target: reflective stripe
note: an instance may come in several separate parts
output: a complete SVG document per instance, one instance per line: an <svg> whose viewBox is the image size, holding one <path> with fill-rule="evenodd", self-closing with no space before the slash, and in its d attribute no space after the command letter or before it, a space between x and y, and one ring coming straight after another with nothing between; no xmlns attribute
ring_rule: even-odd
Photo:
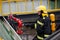
<svg viewBox="0 0 60 40"><path fill-rule="evenodd" d="M43 40L43 37L37 36L37 38Z"/></svg>
<svg viewBox="0 0 60 40"><path fill-rule="evenodd" d="M44 25L42 22L38 21L36 22L42 26Z"/></svg>
<svg viewBox="0 0 60 40"><path fill-rule="evenodd" d="M37 28L37 24L35 23L34 27L35 25L35 30Z"/></svg>
<svg viewBox="0 0 60 40"><path fill-rule="evenodd" d="M45 17L42 18L45 19Z"/></svg>
<svg viewBox="0 0 60 40"><path fill-rule="evenodd" d="M48 37L50 35L44 35L44 37Z"/></svg>

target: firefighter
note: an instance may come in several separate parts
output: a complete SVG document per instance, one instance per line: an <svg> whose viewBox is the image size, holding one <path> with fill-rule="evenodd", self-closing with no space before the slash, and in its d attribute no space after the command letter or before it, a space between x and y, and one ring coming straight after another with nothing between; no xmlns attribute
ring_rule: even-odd
<svg viewBox="0 0 60 40"><path fill-rule="evenodd" d="M35 36L33 40L42 40L47 37L51 34L50 21L50 20L47 13L46 7L41 5L42 6L37 7L37 9L36 9L39 16L38 20L36 21L35 25L34 25L37 32L36 38Z"/></svg>

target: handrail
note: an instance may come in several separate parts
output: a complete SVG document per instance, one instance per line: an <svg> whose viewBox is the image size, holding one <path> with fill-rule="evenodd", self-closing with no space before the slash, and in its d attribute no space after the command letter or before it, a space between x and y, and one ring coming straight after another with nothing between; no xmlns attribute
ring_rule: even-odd
<svg viewBox="0 0 60 40"><path fill-rule="evenodd" d="M16 2L14 1L19 2L24 2L24 0L10 0L10 2ZM7 0L5 1L1 1L4 2L9 2Z"/></svg>
<svg viewBox="0 0 60 40"><path fill-rule="evenodd" d="M12 30L13 34L12 36L14 39L15 40L23 40L19 37L21 36L18 36L18 35L8 22L3 16L4 20L8 26L9 27L8 31L9 29Z"/></svg>
<svg viewBox="0 0 60 40"><path fill-rule="evenodd" d="M28 1L27 0L24 0L24 1L23 0L7 0L8 6L9 6L9 12L5 14L4 12L2 12L3 10L2 10L2 3L3 3L3 1L2 2L0 1L1 3L0 3L0 8L1 10L0 9L2 16L5 16L6 15L7 16L8 14L11 14L9 12L11 12L12 10L11 10L11 4L10 3L15 1L16 2L16 7L18 8L16 10L17 10L17 12L12 12L13 14L18 14L21 15L22 14L23 15L23 14L32 14L37 12L35 12L35 9L34 8L35 8L35 1L34 0L30 1L30 3L33 3L31 4L32 5L32 7L31 6L32 10L29 13L27 9L27 3ZM50 5L51 0L47 0L47 2L48 4L47 4L48 6L45 6L49 8L47 10L48 10L48 12L51 12L51 11L59 11L60 9L57 9L57 0L54 1L55 2L55 7L54 7L55 9L52 10L50 9L52 7ZM21 11L18 10L21 10L18 2L23 1L25 4L24 4L25 9L24 10L22 13ZM40 0L40 5L42 5L43 2L43 0ZM36 0L37 1L37 0ZM23 7L22 7L23 8ZM57 9L57 10L56 9Z"/></svg>
<svg viewBox="0 0 60 40"><path fill-rule="evenodd" d="M13 14L22 15L31 14L35 14L37 13L32 11L30 12L12 12ZM54 9L50 10L46 10L49 12L51 12L60 11L60 9ZM8 16L9 14L10 13L6 13L2 14L2 16Z"/></svg>

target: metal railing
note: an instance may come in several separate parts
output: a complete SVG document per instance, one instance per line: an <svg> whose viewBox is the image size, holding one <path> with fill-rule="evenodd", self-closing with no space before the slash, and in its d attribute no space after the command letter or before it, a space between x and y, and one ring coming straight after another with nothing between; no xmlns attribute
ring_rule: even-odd
<svg viewBox="0 0 60 40"><path fill-rule="evenodd" d="M47 11L52 11L50 10L52 6L51 6L50 2L52 1L50 0L31 0L30 1L32 4L31 10L32 9L31 11L26 10L28 9L26 8L30 6L27 6L28 3L26 3L30 0L9 0L5 1L0 0L0 14L1 12L2 16L5 16L11 13L11 12L14 14L31 14L36 12L35 9L35 1L39 1L41 3L38 5L43 5L44 3L44 1L47 1L47 3L46 3L48 8L46 9L50 9ZM8 13L4 13L2 9L3 6L2 5L3 3L7 3L9 7L9 12ZM17 12L12 12L11 4L11 2L15 2L16 6L17 10L16 8ZM60 10L60 9L57 9L58 4L57 6L58 1L56 0L54 2L53 0L54 6L54 10ZM20 4L21 4L24 3L24 11L23 12L21 11L18 10L22 10ZM31 8L29 8L29 9L30 9Z"/></svg>
<svg viewBox="0 0 60 40"><path fill-rule="evenodd" d="M6 17L2 17L4 18L4 22L3 22L5 26L9 33L10 30L12 32L11 35L14 40L23 40L21 38L15 31L8 22L5 18ZM8 27L7 28L7 26L8 26Z"/></svg>

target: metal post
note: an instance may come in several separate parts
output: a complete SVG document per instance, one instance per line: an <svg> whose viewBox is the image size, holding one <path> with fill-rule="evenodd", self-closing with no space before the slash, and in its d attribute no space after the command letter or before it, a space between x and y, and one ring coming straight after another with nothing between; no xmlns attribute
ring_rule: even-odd
<svg viewBox="0 0 60 40"><path fill-rule="evenodd" d="M25 11L27 11L27 0L25 0Z"/></svg>
<svg viewBox="0 0 60 40"><path fill-rule="evenodd" d="M20 7L18 3L19 2L21 1L17 0L16 1L16 5L18 13L20 8Z"/></svg>
<svg viewBox="0 0 60 40"><path fill-rule="evenodd" d="M42 5L42 0L40 0L40 5Z"/></svg>
<svg viewBox="0 0 60 40"><path fill-rule="evenodd" d="M9 8L9 12L11 12L11 9L10 0L8 0Z"/></svg>
<svg viewBox="0 0 60 40"><path fill-rule="evenodd" d="M34 0L32 0L32 12L34 12Z"/></svg>
<svg viewBox="0 0 60 40"><path fill-rule="evenodd" d="M50 9L50 0L48 0L48 9Z"/></svg>
<svg viewBox="0 0 60 40"><path fill-rule="evenodd" d="M57 7L57 0L55 0L55 10Z"/></svg>
<svg viewBox="0 0 60 40"><path fill-rule="evenodd" d="M2 0L0 0L0 12L1 14L0 15L2 15Z"/></svg>

